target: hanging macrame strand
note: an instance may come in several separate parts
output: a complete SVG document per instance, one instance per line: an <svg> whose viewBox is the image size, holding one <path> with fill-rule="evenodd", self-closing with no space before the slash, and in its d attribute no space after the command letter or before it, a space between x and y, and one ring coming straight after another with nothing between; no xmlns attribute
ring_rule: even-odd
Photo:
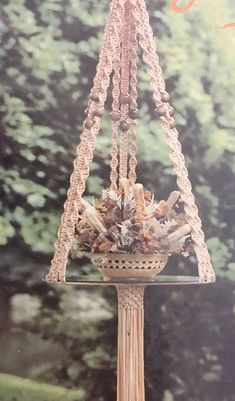
<svg viewBox="0 0 235 401"><path fill-rule="evenodd" d="M189 179L184 157L182 153L181 145L178 139L178 133L175 127L175 121L172 115L174 111L169 102L170 99L168 94L165 90L165 85L158 57L151 27L149 23L149 18L144 0L139 0L139 8L135 6L135 0L132 0L132 4L137 12L138 26L138 31L140 35L140 45L143 51L143 58L147 65L154 93L154 98L156 102L156 107L160 110L159 114L163 114L161 121L162 127L165 133L165 140L169 147L169 155L174 167L177 178L177 183L181 193L181 197L184 203L185 211L188 217L188 221L192 228L192 237L195 243L195 251L198 263L199 275L202 281L215 281L215 276L210 260L209 252L205 243L205 238L201 226L201 221L198 214L198 209L195 203L195 199L192 193L192 187Z"/></svg>
<svg viewBox="0 0 235 401"><path fill-rule="evenodd" d="M120 106L119 102L120 90L119 86L120 80L120 61L119 57L120 53L120 46L117 46L116 51L115 57L113 63L113 68L114 72L112 81L113 85L112 95L113 99L112 104L112 110L110 114L112 121L112 140L111 159L110 166L111 164L110 181L111 183L110 188L112 191L117 192L118 186L117 188L118 174L117 170L118 166L119 144L119 134L118 127L119 123L118 122L120 118Z"/></svg>
<svg viewBox="0 0 235 401"><path fill-rule="evenodd" d="M112 109L110 114L112 122L112 140L110 181L112 190L118 192L118 181L128 177L131 183L136 183L136 154L137 150L136 137L136 120L138 116L137 99L137 48L139 44L143 54L143 60L146 65L153 91L154 99L169 150L169 156L172 161L177 178L177 182L190 226L192 230L192 237L197 258L200 282L213 282L215 278L199 217L187 171L173 116L174 110L170 103L170 98L165 89L165 85L147 12L144 0L113 0L111 6L105 30L104 41L88 106L81 136L81 141L77 149L77 156L74 162L74 170L70 180L70 186L62 217L51 268L47 277L48 281L64 281L67 260L74 234L81 198L84 192L86 179L89 175L89 167L93 157L100 120L104 113L104 106L110 81L110 76L113 71L112 84Z"/></svg>
<svg viewBox="0 0 235 401"><path fill-rule="evenodd" d="M57 239L55 246L55 252L47 278L48 282L65 281L65 273L67 260L74 234L74 230L78 217L78 212L80 204L80 200L85 190L85 183L89 173L89 166L93 156L93 152L95 147L96 137L99 131L99 123L107 93L109 85L110 75L112 71L114 55L116 51L116 46L119 41L122 16L118 0L112 0L110 11L105 30L103 47L101 51L93 88L91 92L90 100L88 107L87 116L83 126L84 129L80 138L80 143L77 149L77 156L74 162L74 170L70 179L70 186L65 204ZM99 108L99 113L93 110Z"/></svg>
<svg viewBox="0 0 235 401"><path fill-rule="evenodd" d="M129 76L130 60L130 1L128 0L124 3L124 18L122 26L121 43L121 80L120 84L121 90L120 96L121 110L121 121L119 125L120 131L120 151L119 174L119 179L127 178L128 156L128 133L130 126L128 120L129 109L130 101L129 86L129 82L130 74Z"/></svg>
<svg viewBox="0 0 235 401"><path fill-rule="evenodd" d="M133 17L133 9L131 6L131 12L130 17L131 21L130 28L130 88L131 106L129 111L129 115L131 120L130 125L130 147L129 170L129 179L131 184L135 184L137 176L136 178L137 157L136 159L137 151L137 125L136 120L139 116L138 106L137 101L138 96L137 87L137 35L135 19Z"/></svg>
<svg viewBox="0 0 235 401"><path fill-rule="evenodd" d="M121 50L121 46L120 31L116 31L116 36L112 39L115 46L115 51L113 61L113 77L112 82L113 86L112 93L112 110L110 115L112 122L112 140L111 159L110 166L111 164L110 181L111 183L110 188L115 192L117 191L118 177L119 154L119 121L121 117L120 106L120 101L119 103L120 96L121 62L120 58ZM116 16L118 20L118 25L121 30L122 22L123 9L119 5L119 11Z"/></svg>

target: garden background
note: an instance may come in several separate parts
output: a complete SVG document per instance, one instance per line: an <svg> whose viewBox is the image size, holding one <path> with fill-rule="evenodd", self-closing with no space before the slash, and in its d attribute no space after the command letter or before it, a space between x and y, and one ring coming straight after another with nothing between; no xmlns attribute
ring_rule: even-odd
<svg viewBox="0 0 235 401"><path fill-rule="evenodd" d="M110 401L115 399L116 317L116 290L82 289L62 286L48 286L44 280L53 254L53 245L64 201L90 89L100 48L109 0L2 0L0 7L1 122L0 173L1 186L0 245L0 301L0 397L1 401L49 401L53 400L90 401ZM167 87L177 112L176 119L184 152L213 262L218 278L215 285L189 288L153 288L146 291L146 400L154 401L235 401L235 262L234 257L235 239L235 136L235 28L221 29L225 23L235 22L235 4L233 0L200 0L185 14L173 13L170 0L148 0L147 4ZM139 181L155 192L156 198L166 197L175 187L175 180L160 127L154 118L150 85L145 69L140 67L139 79L141 117L138 135ZM110 126L106 117L98 140L96 154L87 186L87 195L95 197L108 182L109 166ZM188 260L169 267L184 272L193 270L192 263ZM86 274L92 267L82 259L76 267Z"/></svg>

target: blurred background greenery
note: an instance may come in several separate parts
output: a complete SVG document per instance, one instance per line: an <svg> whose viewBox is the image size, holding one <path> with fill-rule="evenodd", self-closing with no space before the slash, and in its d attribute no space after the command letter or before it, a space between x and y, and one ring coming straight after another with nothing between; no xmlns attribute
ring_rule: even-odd
<svg viewBox="0 0 235 401"><path fill-rule="evenodd" d="M0 7L1 118L0 177L1 181L0 250L1 254L0 285L0 334L1 338L0 385L0 399L5 401L60 400L110 401L115 399L116 317L116 296L114 290L93 289L88 291L64 286L47 286L44 280L53 252L53 245L66 193L87 100L100 48L109 0L2 0ZM215 285L196 288L167 288L149 289L146 293L146 394L149 401L235 401L235 264L234 253L235 133L234 104L235 82L235 28L222 29L223 24L235 21L235 4L233 0L200 0L185 14L176 14L171 9L169 0L148 0L147 3L168 90L171 94L182 144L218 280ZM153 103L146 69L140 67L139 79L141 118L138 136L139 152L139 179L160 198L175 188L175 180L161 132L153 117ZM97 195L103 186L108 185L110 132L108 122L104 121L97 145L96 155L91 169L92 173L87 185L87 195ZM184 265L182 261L173 261L168 271L176 269L185 273L194 269L189 259ZM78 268L86 272L91 268L82 260ZM60 386L50 388L39 382Z"/></svg>

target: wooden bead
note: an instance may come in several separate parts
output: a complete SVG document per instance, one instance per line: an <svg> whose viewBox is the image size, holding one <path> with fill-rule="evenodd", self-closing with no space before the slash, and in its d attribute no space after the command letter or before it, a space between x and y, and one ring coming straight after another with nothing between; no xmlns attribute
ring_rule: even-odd
<svg viewBox="0 0 235 401"><path fill-rule="evenodd" d="M96 116L101 117L103 116L105 111L104 107L97 107L93 110L93 114Z"/></svg>
<svg viewBox="0 0 235 401"><path fill-rule="evenodd" d="M164 91L162 92L160 92L161 98L162 101L165 102L169 102L170 98L169 94L167 93L169 92Z"/></svg>
<svg viewBox="0 0 235 401"><path fill-rule="evenodd" d="M139 116L139 110L136 108L130 108L129 111L129 117L132 119L137 119Z"/></svg>
<svg viewBox="0 0 235 401"><path fill-rule="evenodd" d="M112 121L119 121L121 117L121 114L119 110L114 110L110 112L110 117Z"/></svg>
<svg viewBox="0 0 235 401"><path fill-rule="evenodd" d="M127 132L129 130L130 126L130 124L126 121L124 120L120 122L119 127L122 132Z"/></svg>
<svg viewBox="0 0 235 401"><path fill-rule="evenodd" d="M91 129L94 123L94 119L93 119L89 117L87 117L84 124L86 129Z"/></svg>
<svg viewBox="0 0 235 401"><path fill-rule="evenodd" d="M121 93L119 97L119 100L120 104L130 104L131 100L130 94L128 93Z"/></svg>
<svg viewBox="0 0 235 401"><path fill-rule="evenodd" d="M168 123L170 128L173 129L176 127L176 123L174 118L171 117L167 119Z"/></svg>
<svg viewBox="0 0 235 401"><path fill-rule="evenodd" d="M95 102L99 102L99 97L98 93L94 92L93 91L90 95L90 99Z"/></svg>
<svg viewBox="0 0 235 401"><path fill-rule="evenodd" d="M160 104L156 107L155 111L158 117L159 116L165 116L167 112L166 106L164 104Z"/></svg>

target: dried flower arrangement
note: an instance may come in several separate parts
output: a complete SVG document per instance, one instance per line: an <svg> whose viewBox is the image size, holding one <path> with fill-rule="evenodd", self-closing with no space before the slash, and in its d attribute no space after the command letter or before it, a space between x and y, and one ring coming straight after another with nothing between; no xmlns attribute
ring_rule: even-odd
<svg viewBox="0 0 235 401"><path fill-rule="evenodd" d="M120 188L117 193L108 189L103 191L101 198L95 201L93 206L83 199L76 228L73 242L71 250L71 256L75 258L80 256L81 252L87 252L95 254L119 253L126 254L165 254L169 255L179 253L186 256L193 251L193 242L191 238L191 228L187 221L186 216L182 209L180 196L180 192L176 191L172 192L167 200L155 201L153 195L148 191L144 189L142 184L131 184L128 179L121 179Z"/></svg>

